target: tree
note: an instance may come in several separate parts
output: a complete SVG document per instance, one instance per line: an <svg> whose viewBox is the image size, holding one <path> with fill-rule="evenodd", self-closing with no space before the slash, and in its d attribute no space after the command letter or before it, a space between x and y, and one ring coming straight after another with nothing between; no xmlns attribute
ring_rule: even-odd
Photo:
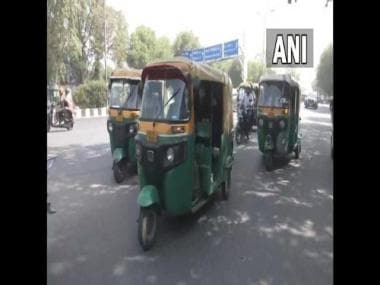
<svg viewBox="0 0 380 285"><path fill-rule="evenodd" d="M104 7L104 0L48 0L47 5L47 60L48 82L51 83L58 81L79 84L89 79L97 79L102 78L104 54L106 49L107 58L111 58L119 68L126 62L128 38L127 29L127 24L123 15L119 12L108 6ZM107 27L106 40L104 37L104 23L107 22Z"/></svg>
<svg viewBox="0 0 380 285"><path fill-rule="evenodd" d="M333 46L331 43L324 51L321 56L317 71L316 84L317 88L318 88L324 91L328 96L332 96L333 94Z"/></svg>
<svg viewBox="0 0 380 285"><path fill-rule="evenodd" d="M165 59L173 57L173 54L171 45L169 39L166 37L162 37L158 39L157 39L155 47L154 56L154 58L159 59Z"/></svg>
<svg viewBox="0 0 380 285"><path fill-rule="evenodd" d="M113 40L113 46L112 57L117 67L124 67L124 65L127 61L128 35L127 28L127 24L125 18L120 11L118 11L115 18L116 20L116 27L115 34Z"/></svg>
<svg viewBox="0 0 380 285"><path fill-rule="evenodd" d="M238 58L237 58L232 61L231 65L228 70L228 73L231 79L233 87L235 88L243 81L242 74L242 66Z"/></svg>
<svg viewBox="0 0 380 285"><path fill-rule="evenodd" d="M67 44L71 35L69 23L67 20L71 17L70 0L54 1L56 0L48 0L47 3L47 83L54 83L57 81L63 80L62 74L64 74L66 70L64 62L64 56L68 51L68 46Z"/></svg>
<svg viewBox="0 0 380 285"><path fill-rule="evenodd" d="M200 47L200 43L198 37L195 36L192 32L193 31L184 31L177 34L177 35L173 45L173 52L174 56L179 56L186 50L198 48Z"/></svg>
<svg viewBox="0 0 380 285"><path fill-rule="evenodd" d="M265 74L267 70L265 65L262 62L258 61L249 61L248 64L248 81L255 82L259 82L261 76Z"/></svg>
<svg viewBox="0 0 380 285"><path fill-rule="evenodd" d="M231 79L233 87L235 88L243 81L242 74L242 66L239 59L235 58L236 59L230 59L211 63L209 64L213 67L219 69L224 72L228 74Z"/></svg>
<svg viewBox="0 0 380 285"><path fill-rule="evenodd" d="M155 49L156 39L155 32L151 29L145 26L140 26L136 28L135 32L131 34L130 45L128 52L128 56L127 60L129 65L135 68L141 69L142 68L155 57Z"/></svg>

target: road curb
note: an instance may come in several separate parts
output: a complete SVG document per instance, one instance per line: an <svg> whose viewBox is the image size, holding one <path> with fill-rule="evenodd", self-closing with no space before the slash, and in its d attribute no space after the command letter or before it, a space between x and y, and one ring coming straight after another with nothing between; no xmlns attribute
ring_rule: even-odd
<svg viewBox="0 0 380 285"><path fill-rule="evenodd" d="M104 108L84 108L86 109L75 108L75 118L83 118L102 117L106 117L107 115L107 107L102 107Z"/></svg>

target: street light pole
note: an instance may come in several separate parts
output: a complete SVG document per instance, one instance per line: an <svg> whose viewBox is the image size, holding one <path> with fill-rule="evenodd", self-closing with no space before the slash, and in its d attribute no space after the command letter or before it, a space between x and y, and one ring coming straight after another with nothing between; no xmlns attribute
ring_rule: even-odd
<svg viewBox="0 0 380 285"><path fill-rule="evenodd" d="M106 0L104 0L104 56L105 72L105 82L107 82L107 54L106 37Z"/></svg>

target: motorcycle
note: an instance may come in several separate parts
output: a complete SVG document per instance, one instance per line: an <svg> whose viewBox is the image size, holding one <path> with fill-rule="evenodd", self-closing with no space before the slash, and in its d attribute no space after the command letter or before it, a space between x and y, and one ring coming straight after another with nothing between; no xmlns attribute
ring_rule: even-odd
<svg viewBox="0 0 380 285"><path fill-rule="evenodd" d="M50 112L48 115L47 124L48 122L48 131L50 131L50 127L61 128L65 128L69 130L73 129L74 123L74 118L73 113L69 108L67 103L65 102L66 103L61 103L56 105L55 103L51 103Z"/></svg>

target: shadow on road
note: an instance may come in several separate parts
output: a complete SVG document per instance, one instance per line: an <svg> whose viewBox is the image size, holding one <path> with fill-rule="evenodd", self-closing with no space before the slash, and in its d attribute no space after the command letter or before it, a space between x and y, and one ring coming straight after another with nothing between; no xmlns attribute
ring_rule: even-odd
<svg viewBox="0 0 380 285"><path fill-rule="evenodd" d="M138 181L136 176L131 176L119 185L114 182L112 174L112 159L108 143L91 146L72 145L62 148L49 148L49 153L57 154L58 158L54 167L49 173L48 191L52 192L53 203L59 212L48 218L48 284L75 284L83 277L87 284L139 284L143 283L170 284L213 284L218 280L217 284L332 284L332 238L333 234L332 215L332 165L329 155L328 133L329 127L313 125L304 132L301 158L282 162L272 173L265 170L254 133L247 144L235 146L235 160L232 173L232 189L229 201L222 201L218 195L196 214L177 218L162 216L160 220L156 245L148 252L143 252L137 241L137 226L138 208L137 203Z"/></svg>

